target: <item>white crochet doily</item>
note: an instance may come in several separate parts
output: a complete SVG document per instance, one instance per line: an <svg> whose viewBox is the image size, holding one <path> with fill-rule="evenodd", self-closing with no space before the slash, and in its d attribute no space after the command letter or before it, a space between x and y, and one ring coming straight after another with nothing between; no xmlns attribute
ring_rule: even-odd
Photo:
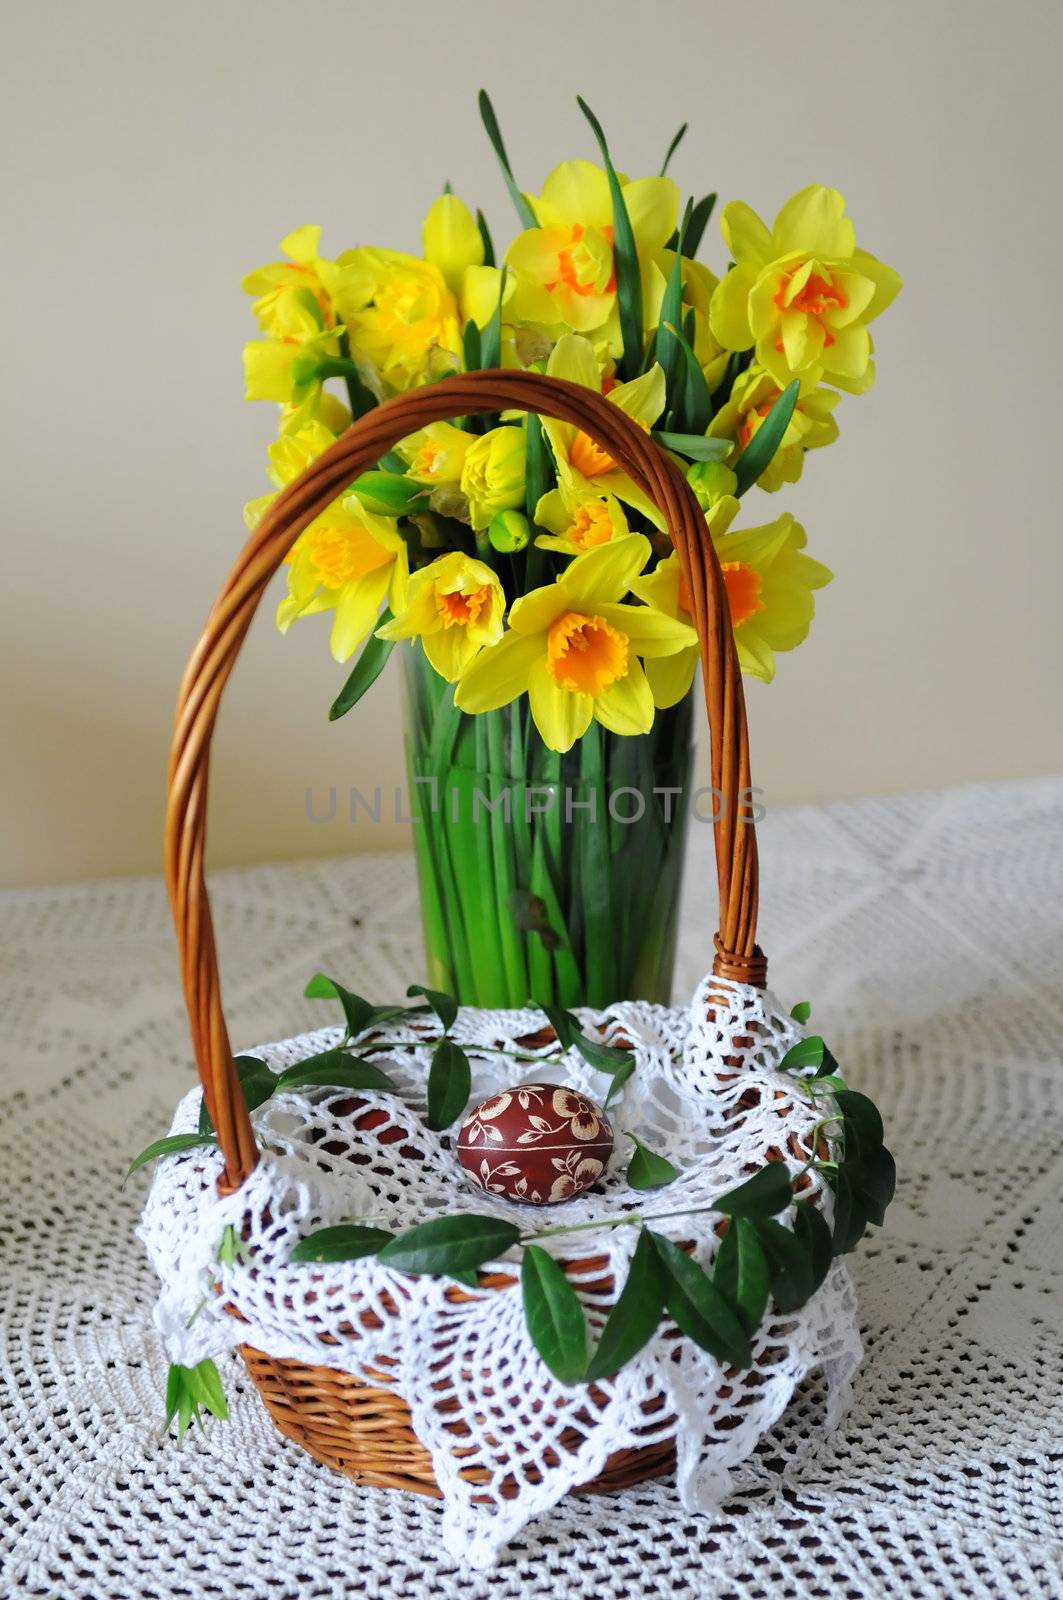
<svg viewBox="0 0 1063 1600"><path fill-rule="evenodd" d="M776 1066L801 1031L766 994L744 985L705 979L688 1012L629 1002L579 1016L591 1037L633 1044L637 1067L615 1109L616 1148L595 1189L550 1210L516 1205L478 1189L457 1164L450 1132L435 1135L425 1123L424 1085L438 1022L417 1018L386 1026L385 1038L410 1047L373 1057L395 1081L400 1094L357 1092L387 1120L359 1132L346 1089L281 1091L252 1115L263 1158L237 1194L217 1196L218 1152L195 1150L160 1161L139 1232L163 1285L154 1316L172 1360L189 1366L245 1343L276 1357L332 1366L369 1381L385 1359L444 1493L443 1540L450 1554L483 1568L522 1526L599 1473L611 1453L675 1435L677 1493L687 1509L715 1510L732 1487L731 1468L748 1457L812 1369L822 1369L828 1384L827 1428L840 1417L861 1352L854 1298L846 1269L839 1263L803 1310L783 1315L772 1307L753 1341L754 1364L737 1378L663 1320L647 1347L616 1376L593 1389L563 1386L545 1368L526 1331L519 1282L454 1303L442 1278L405 1276L371 1258L323 1266L289 1264L291 1246L312 1230L357 1217L398 1232L437 1216L465 1211L500 1216L532 1227L593 1221L636 1210L649 1218L700 1206L743 1181L773 1153L797 1172L808 1156L812 1126L822 1114ZM561 1082L601 1101L609 1081L574 1052L525 1042L544 1025L540 1011L461 1011L451 1033L473 1062L473 1099L536 1077ZM593 1328L610 1308L590 1286L607 1270L622 1285L637 1235L635 1227L611 1227L543 1241L561 1259L597 1258L577 1286ZM639 1196L625 1181L631 1145L618 1131L630 1129L680 1170L668 1188ZM697 1258L707 1267L718 1246L717 1213L659 1220L658 1229L675 1240L693 1240ZM328 1029L254 1050L275 1072L340 1041L340 1030ZM179 1104L171 1132L196 1129L201 1097L194 1089ZM243 1242L236 1262L220 1266L217 1251L227 1224ZM831 1215L831 1191L811 1172L807 1192ZM455 1452L453 1401L468 1429ZM472 1466L487 1476L473 1486L464 1475Z"/></svg>

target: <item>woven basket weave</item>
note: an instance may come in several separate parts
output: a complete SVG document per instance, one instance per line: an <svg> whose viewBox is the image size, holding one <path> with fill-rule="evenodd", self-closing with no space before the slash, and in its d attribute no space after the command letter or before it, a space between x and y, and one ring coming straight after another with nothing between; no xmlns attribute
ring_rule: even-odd
<svg viewBox="0 0 1063 1600"><path fill-rule="evenodd" d="M258 1159L252 1126L235 1071L224 1015L204 861L210 747L221 696L264 591L300 532L396 443L432 422L481 412L520 409L570 422L598 443L659 508L680 561L699 638L710 736L711 780L717 795L714 829L719 911L713 971L720 976L762 986L767 964L756 943L757 865L755 830L744 808L750 785L745 709L723 578L701 510L679 469L638 425L598 394L581 386L527 372L497 370L460 375L390 400L363 417L276 498L245 544L212 610L181 683L170 761L166 838L166 872L197 1069L224 1159L223 1192L236 1190ZM360 1482L439 1495L429 1455L412 1430L409 1409L381 1370L377 1387L335 1369L279 1359L244 1345L245 1364L278 1428L320 1460ZM619 1488L670 1470L674 1448L657 1443L617 1452L585 1490ZM512 1285L513 1276L480 1274L480 1289ZM661 1397L643 1408L658 1428ZM584 1273L595 1266L586 1258L567 1267ZM461 1417L454 1416L455 1447L461 1443ZM459 1301L463 1292L456 1286L447 1292Z"/></svg>

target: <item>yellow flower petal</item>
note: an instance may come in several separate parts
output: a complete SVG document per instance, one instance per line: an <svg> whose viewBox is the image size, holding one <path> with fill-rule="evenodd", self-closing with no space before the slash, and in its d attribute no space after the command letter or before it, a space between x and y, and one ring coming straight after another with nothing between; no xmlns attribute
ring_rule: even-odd
<svg viewBox="0 0 1063 1600"><path fill-rule="evenodd" d="M769 262L776 253L769 230L757 214L744 201L732 201L725 206L721 215L720 226L723 238L736 264L749 263L758 269Z"/></svg>
<svg viewBox="0 0 1063 1600"><path fill-rule="evenodd" d="M647 605L631 605L599 604L596 613L612 626L627 636L635 653L642 657L654 657L670 655L697 646L697 634L693 627Z"/></svg>
<svg viewBox="0 0 1063 1600"><path fill-rule="evenodd" d="M865 313L865 320L870 321L888 307L902 287L902 279L894 269L861 249L855 249L852 253L851 266L864 277L869 279L875 284L875 293Z"/></svg>
<svg viewBox="0 0 1063 1600"><path fill-rule="evenodd" d="M545 227L558 224L600 228L612 224L612 205L608 179L604 170L585 160L574 160L561 163L548 175L534 208L539 221Z"/></svg>
<svg viewBox="0 0 1063 1600"><path fill-rule="evenodd" d="M330 648L333 659L345 663L372 631L389 585L392 567L388 564L374 569L361 578L345 586L337 599L334 621L330 636Z"/></svg>
<svg viewBox="0 0 1063 1600"><path fill-rule="evenodd" d="M740 263L722 278L713 294L710 309L710 325L713 335L724 348L730 350L746 350L754 341L749 312L749 296L758 276L756 268Z"/></svg>
<svg viewBox="0 0 1063 1600"><path fill-rule="evenodd" d="M547 363L547 374L587 387L598 393L601 389L601 369L592 344L587 338L577 334L565 334L556 342Z"/></svg>
<svg viewBox="0 0 1063 1600"><path fill-rule="evenodd" d="M422 231L423 246L425 258L440 269L449 288L456 293L460 290L466 269L482 264L484 251L483 240L476 222L468 208L456 195L444 193L435 200L425 219Z"/></svg>
<svg viewBox="0 0 1063 1600"><path fill-rule="evenodd" d="M557 583L557 589L563 590L569 609L591 611L618 600L630 590L631 583L645 565L651 552L649 541L641 534L630 534L599 546L576 558L563 573Z"/></svg>
<svg viewBox="0 0 1063 1600"><path fill-rule="evenodd" d="M496 709L510 702L527 689L530 670L536 661L545 659L545 641L541 632L529 636L510 631L497 645L484 650L475 658L459 680L455 692L455 703L460 710L473 714Z"/></svg>
<svg viewBox="0 0 1063 1600"><path fill-rule="evenodd" d="M690 689L698 666L699 652L696 648L681 651L669 656L646 660L645 670L655 704L660 709L666 709L679 703Z"/></svg>
<svg viewBox="0 0 1063 1600"><path fill-rule="evenodd" d="M647 732L652 726L654 715L654 700L645 672L637 659L631 658L627 675L613 683L593 699L594 718L611 731L624 737Z"/></svg>
<svg viewBox="0 0 1063 1600"><path fill-rule="evenodd" d="M666 177L652 177L632 181L623 187L623 196L639 252L655 253L663 248L676 229L679 209L679 191L674 182Z"/></svg>
<svg viewBox="0 0 1063 1600"><path fill-rule="evenodd" d="M851 255L855 244L855 233L851 222L845 215L845 200L838 190L820 185L808 185L786 202L776 217L773 232L773 255L780 256L796 250L820 258L837 258Z"/></svg>
<svg viewBox="0 0 1063 1600"><path fill-rule="evenodd" d="M657 422L666 403L666 383L663 369L656 361L649 371L628 382L616 385L610 392L608 399L627 415L647 429Z"/></svg>
<svg viewBox="0 0 1063 1600"><path fill-rule="evenodd" d="M550 749L564 753L588 730L597 703L590 695L562 688L551 676L545 655L541 655L531 667L528 677L529 700L534 722L544 741Z"/></svg>

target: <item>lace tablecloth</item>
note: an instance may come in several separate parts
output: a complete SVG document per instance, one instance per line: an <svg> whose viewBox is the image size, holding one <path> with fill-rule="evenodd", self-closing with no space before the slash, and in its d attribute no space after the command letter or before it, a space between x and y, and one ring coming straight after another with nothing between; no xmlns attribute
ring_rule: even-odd
<svg viewBox="0 0 1063 1600"><path fill-rule="evenodd" d="M277 1436L237 1362L222 1372L233 1416L177 1444L159 1439L166 1365L149 1317L157 1286L133 1234L146 1180L118 1187L125 1161L166 1127L192 1072L165 895L157 881L132 881L9 894L0 900L0 1284L0 1595L59 1600L323 1600L338 1597L607 1600L664 1593L735 1600L859 1600L873 1596L1055 1596L1063 1593L1063 1068L1063 779L774 813L763 823L763 936L777 993L815 1001L815 1017L849 1074L880 1103L901 1174L887 1229L851 1256L867 1353L848 1418L829 1439L813 1431L823 1398L813 1383L764 1443L723 1517L682 1511L667 1480L609 1496L571 1499L526 1532L492 1573L470 1574L442 1552L434 1501L350 1485ZM312 970L333 971L375 999L396 999L421 968L413 862L396 855L218 873L212 883L229 1022L238 1048L319 1024L320 1012L298 996ZM677 997L686 997L707 963L708 829L695 826Z"/></svg>

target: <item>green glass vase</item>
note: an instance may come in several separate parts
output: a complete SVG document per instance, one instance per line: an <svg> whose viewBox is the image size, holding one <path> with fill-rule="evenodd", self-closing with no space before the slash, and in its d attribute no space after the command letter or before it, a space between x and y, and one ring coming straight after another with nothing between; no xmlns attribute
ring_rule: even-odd
<svg viewBox="0 0 1063 1600"><path fill-rule="evenodd" d="M676 707L658 713L650 733L620 737L596 724L563 756L547 748L533 723L526 696L497 711L470 716L454 707L453 688L432 669L418 645L403 645L407 760L429 985L453 994L463 1004L504 1009L537 1002L600 1007L621 999L670 1000L693 757L691 693Z"/></svg>

